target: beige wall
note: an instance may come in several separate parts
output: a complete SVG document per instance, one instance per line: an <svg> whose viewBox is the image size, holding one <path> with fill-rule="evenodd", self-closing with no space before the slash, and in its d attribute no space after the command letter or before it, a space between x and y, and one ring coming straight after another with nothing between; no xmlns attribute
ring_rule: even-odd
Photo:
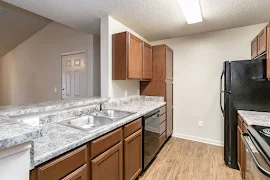
<svg viewBox="0 0 270 180"><path fill-rule="evenodd" d="M112 35L116 33L127 31L128 31L133 34L145 41L149 43L147 40L126 26L109 16L108 16L101 19L101 73L101 95L105 97L117 98L124 97L125 95L125 89L127 92L128 97L129 96L138 94L137 93L137 89L138 91L140 89L140 85L138 80L112 80Z"/></svg>
<svg viewBox="0 0 270 180"><path fill-rule="evenodd" d="M13 105L61 99L61 54L76 51L87 51L88 65L88 95L93 96L95 91L96 95L100 94L94 90L93 79L93 69L98 68L93 66L98 65L98 56L94 57L93 51L100 44L94 45L93 35L80 32L55 22L52 22L44 28L4 56L2 58L2 99L4 105ZM56 94L53 87L57 87L58 91ZM98 40L94 41L99 43Z"/></svg>
<svg viewBox="0 0 270 180"><path fill-rule="evenodd" d="M215 144L223 145L223 117L219 105L219 85L223 62L226 61L250 59L250 42L263 28L267 24L260 24L256 25L243 27L208 33L189 36L152 42L152 44L166 44L174 50L174 131L173 136L182 137L194 140L202 141ZM203 127L198 127L199 120L203 121Z"/></svg>

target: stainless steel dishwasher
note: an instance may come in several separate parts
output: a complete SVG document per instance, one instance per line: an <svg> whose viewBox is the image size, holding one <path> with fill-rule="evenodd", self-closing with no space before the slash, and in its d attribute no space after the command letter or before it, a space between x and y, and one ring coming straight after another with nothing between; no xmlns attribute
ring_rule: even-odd
<svg viewBox="0 0 270 180"><path fill-rule="evenodd" d="M145 169L151 162L153 160L160 149L159 136L159 124L160 120L159 113L159 109L146 114L143 118L143 169Z"/></svg>

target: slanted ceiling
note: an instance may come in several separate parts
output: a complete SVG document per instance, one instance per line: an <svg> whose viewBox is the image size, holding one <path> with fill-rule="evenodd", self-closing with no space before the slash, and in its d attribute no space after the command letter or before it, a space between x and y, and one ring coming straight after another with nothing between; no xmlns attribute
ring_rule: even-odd
<svg viewBox="0 0 270 180"><path fill-rule="evenodd" d="M48 19L40 16L28 11L22 9L7 3L0 1L0 5L3 9L0 13L0 57L4 56L7 53L16 47L34 34L43 28L49 23L52 21Z"/></svg>
<svg viewBox="0 0 270 180"><path fill-rule="evenodd" d="M200 23L189 25L187 24L177 0L3 0L15 5L48 18L74 28L93 34L99 34L100 29L99 22L100 18L109 15L135 31L150 41L176 37L213 31L244 26L262 23L270 21L270 0L200 0L201 8L204 21Z"/></svg>

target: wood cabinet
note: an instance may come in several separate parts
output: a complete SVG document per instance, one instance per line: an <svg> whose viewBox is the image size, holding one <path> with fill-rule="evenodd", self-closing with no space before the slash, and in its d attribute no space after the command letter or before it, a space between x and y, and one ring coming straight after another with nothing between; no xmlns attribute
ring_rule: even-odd
<svg viewBox="0 0 270 180"><path fill-rule="evenodd" d="M128 69L127 75L128 79L142 79L142 70L143 52L143 41L138 38L135 36L129 33L128 32L129 38L129 43L128 50L129 50L127 63L128 63Z"/></svg>
<svg viewBox="0 0 270 180"><path fill-rule="evenodd" d="M62 156L56 159L44 164L39 167L38 167L30 172L30 179L33 180L56 180L63 179L68 180L77 179L74 177L79 177L83 180L87 180L88 178L89 169L87 164L89 163L89 156L88 147L85 145Z"/></svg>
<svg viewBox="0 0 270 180"><path fill-rule="evenodd" d="M152 49L150 45L142 41L142 40L128 32L121 32L123 33L114 34L112 37L112 72L113 80L123 80L130 79L147 80L151 79L152 75Z"/></svg>
<svg viewBox="0 0 270 180"><path fill-rule="evenodd" d="M262 54L262 53L266 52L267 48L267 29L266 27L259 33L258 38L258 55Z"/></svg>
<svg viewBox="0 0 270 180"><path fill-rule="evenodd" d="M238 120L237 133L237 161L240 172L242 179L245 179L246 159L246 151L244 143L243 143L241 138L241 134L245 133L247 130L247 126L245 122L244 122L240 116L238 116Z"/></svg>
<svg viewBox="0 0 270 180"><path fill-rule="evenodd" d="M251 59L267 59L266 62L266 75L267 79L270 79L270 22L251 42Z"/></svg>
<svg viewBox="0 0 270 180"><path fill-rule="evenodd" d="M94 159L93 159L91 164L92 166L92 180L104 180L108 179L113 180L122 180L123 178L123 152L122 141L121 141Z"/></svg>
<svg viewBox="0 0 270 180"><path fill-rule="evenodd" d="M148 44L144 42L143 55L143 67L142 74L143 72L142 77L143 75L142 79L144 80L148 80L152 79L152 49L151 45Z"/></svg>
<svg viewBox="0 0 270 180"><path fill-rule="evenodd" d="M142 170L142 129L140 129L134 133L126 138L124 140L124 180L135 180Z"/></svg>
<svg viewBox="0 0 270 180"><path fill-rule="evenodd" d="M257 58L258 52L258 40L256 36L251 42L251 57L253 60L256 56Z"/></svg>
<svg viewBox="0 0 270 180"><path fill-rule="evenodd" d="M78 148L47 163L41 165L30 172L30 180L60 180L58 179L67 180L108 180L106 179L115 180L132 180L136 179L142 170L142 118L138 118L138 119L100 137L90 142L83 146Z"/></svg>
<svg viewBox="0 0 270 180"><path fill-rule="evenodd" d="M163 96L167 104L166 105L166 138L170 137L173 131L173 50L166 45L160 45L156 46L152 46L153 69L153 73L152 80L149 82L140 81L140 94L142 95L153 96Z"/></svg>
<svg viewBox="0 0 270 180"><path fill-rule="evenodd" d="M89 171L88 167L86 164L84 165L70 174L61 180L88 180L87 176L87 172Z"/></svg>

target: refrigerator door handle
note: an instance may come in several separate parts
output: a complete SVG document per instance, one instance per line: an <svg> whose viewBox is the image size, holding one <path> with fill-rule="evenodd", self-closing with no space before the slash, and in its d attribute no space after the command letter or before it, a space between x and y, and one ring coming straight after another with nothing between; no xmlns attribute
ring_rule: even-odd
<svg viewBox="0 0 270 180"><path fill-rule="evenodd" d="M222 94L224 94L224 91L222 89L222 77L224 76L225 72L225 70L223 70L221 75L220 84L220 108L222 112L222 113L224 117L224 110L222 106Z"/></svg>
<svg viewBox="0 0 270 180"><path fill-rule="evenodd" d="M227 92L222 89L222 81L223 77L225 74L225 70L223 70L221 75L220 82L220 108L224 116L224 110L222 106L222 94L231 94L231 91L229 91Z"/></svg>

